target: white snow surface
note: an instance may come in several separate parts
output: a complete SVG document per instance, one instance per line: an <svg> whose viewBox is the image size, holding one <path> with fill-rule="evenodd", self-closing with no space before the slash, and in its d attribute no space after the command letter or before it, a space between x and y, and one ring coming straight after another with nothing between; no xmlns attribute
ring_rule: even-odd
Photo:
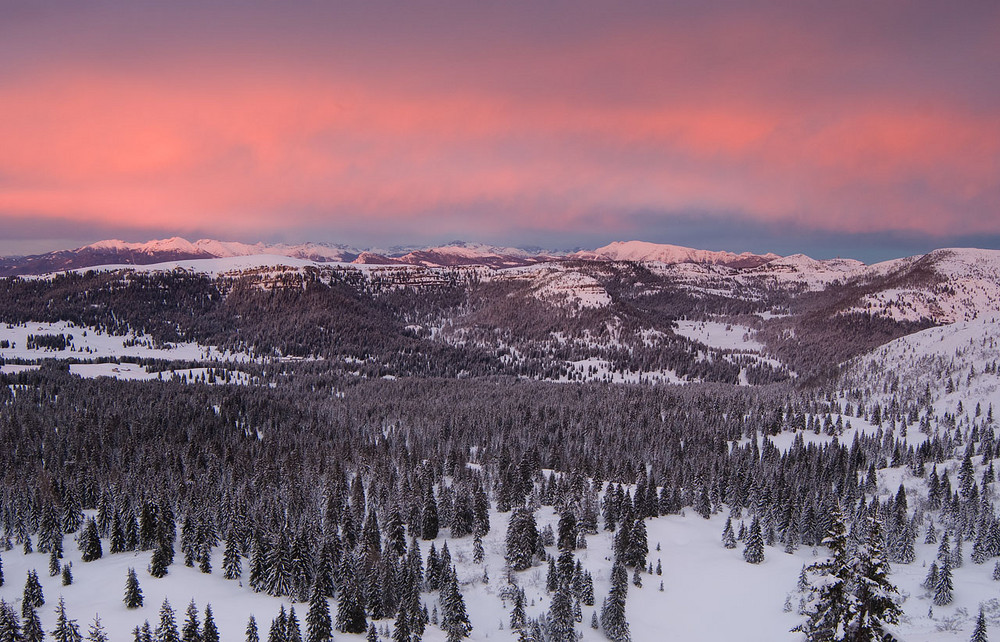
<svg viewBox="0 0 1000 642"><path fill-rule="evenodd" d="M635 240L631 241L617 241L591 251L581 251L570 256L574 258L588 260L643 261L666 263L706 263L710 264L729 263L743 259L760 258L771 260L779 258L776 254L755 255L749 252L738 254L732 252L703 250L668 244L661 244Z"/></svg>
<svg viewBox="0 0 1000 642"><path fill-rule="evenodd" d="M803 547L788 555L780 545L766 547L764 563L749 565L742 559L742 545L730 551L721 546L720 537L727 513L725 509L705 520L693 512L647 520L650 564L662 564L663 575L641 573L642 588L629 584L627 614L633 641L654 642L662 639L753 642L800 641L802 636L789 630L803 619L795 612L800 596L795 587L799 570L826 554L824 549ZM5 577L0 596L18 610L27 569L36 569L47 604L38 610L45 630L51 632L55 623L54 607L63 596L69 616L77 620L84 632L97 612L112 640L128 640L130 631L147 619L155 627L163 598L168 598L180 625L186 606L193 598L202 612L210 602L222 640L242 640L247 618L253 613L263 637L280 606L293 607L290 601L253 592L240 582L223 580L220 568L223 545L212 550L213 572L208 575L184 566L179 555L165 578L153 579L146 570L151 552L107 553L109 542L103 539L105 556L84 564L71 534L65 541L65 562L72 562L74 584L62 587L59 577L48 577L48 554L25 554L18 548L2 553ZM930 595L920 585L937 551L937 544L922 544L922 535L916 545L917 560L909 565L893 564L890 578L900 589L904 617L895 632L906 642L939 642L968 639L981 603L987 611L990 635L1000 635L1000 606L990 564L979 566L968 561L955 571L955 603L935 608L929 618ZM491 512L491 531L482 539L486 558L482 564L473 563L472 538L448 539L446 528L435 542L438 551L447 540L473 627L469 640L516 640L509 626L510 605L498 595L503 585L504 537L508 515ZM603 530L587 538L589 546L574 553L594 577L596 605L583 607L583 622L575 626L586 642L607 639L588 625L609 589L613 534ZM551 597L545 590L545 565L515 573L518 584L526 590L528 616L535 616L549 609ZM913 507L926 492L925 483L903 468L879 470L879 492L883 499L903 484ZM126 610L121 599L128 567L136 568L144 598L143 608ZM558 516L552 508L542 507L537 514L539 528L556 527ZM440 629L429 624L423 640L441 642L446 638ZM437 593L421 594L429 611L436 605ZM294 603L300 622L304 622L309 605ZM361 640L365 636L335 633L335 640ZM954 477L957 461L938 466ZM376 622L378 628L392 625L391 617ZM787 597L794 608L788 613L782 608ZM425 556L430 542L419 542ZM331 613L336 614L336 600L332 600ZM250 563L243 559L244 575ZM483 582L484 569L491 579Z"/></svg>
<svg viewBox="0 0 1000 642"><path fill-rule="evenodd" d="M754 339L755 332L751 328L736 324L714 321L701 321L679 320L676 324L675 333L713 348L728 350L754 352L758 353L764 349L764 345Z"/></svg>
<svg viewBox="0 0 1000 642"><path fill-rule="evenodd" d="M993 317L961 322L927 329L895 340L851 362L841 386L845 388L869 387L876 398L888 403L894 395L913 400L929 390L936 414L955 413L961 401L965 413L972 412L977 404L986 412L990 404L1000 412L1000 377L984 372L985 365L1000 361L1000 313ZM948 392L947 380L952 380L953 392Z"/></svg>
<svg viewBox="0 0 1000 642"><path fill-rule="evenodd" d="M939 276L942 282L932 284L920 283L883 290L865 296L860 305L850 310L872 313L898 320L916 321L927 318L939 323L974 320L982 314L1000 314L1000 250L988 250L968 248L948 248L934 251L921 257L911 257L873 265L865 269L864 275L885 275L913 268L920 262Z"/></svg>
<svg viewBox="0 0 1000 642"><path fill-rule="evenodd" d="M225 381L224 376L217 376L214 381L209 381L209 368L189 368L160 371L151 371L137 364L112 362L110 363L80 364L70 364L70 372L84 378L110 377L120 380L145 381L160 380L167 381L176 380L190 382L196 381L213 384L248 384L250 379L248 374L240 371L227 371L231 380Z"/></svg>
<svg viewBox="0 0 1000 642"><path fill-rule="evenodd" d="M533 294L538 298L546 301L577 306L583 308L596 308L605 307L611 304L611 297L597 279L581 272L556 269L540 279L535 287Z"/></svg>
<svg viewBox="0 0 1000 642"><path fill-rule="evenodd" d="M192 242L180 237L173 237L168 239L154 240L142 243L132 243L114 239L97 242L79 249L115 250L121 252L131 252L143 254L152 254L160 252L181 252L191 254L203 253L219 258L260 255L280 255L292 257L309 257L326 261L342 261L347 254L357 254L348 248L311 243L293 245L283 244L266 244L259 242L254 244L208 239L202 239Z"/></svg>
<svg viewBox="0 0 1000 642"><path fill-rule="evenodd" d="M10 341L10 348L0 348L0 358L33 360L49 358L74 358L82 360L110 357L119 358L123 357L150 358L170 360L204 360L244 362L250 360L249 355L220 350L211 346L203 346L196 343L183 343L155 345L149 337L139 337L133 334L123 336L111 335L94 328L78 326L70 322L63 321L54 323L44 322L33 322L17 325L0 323L0 340ZM27 335L54 335L72 335L72 341L66 350L55 351L44 348L27 348Z"/></svg>

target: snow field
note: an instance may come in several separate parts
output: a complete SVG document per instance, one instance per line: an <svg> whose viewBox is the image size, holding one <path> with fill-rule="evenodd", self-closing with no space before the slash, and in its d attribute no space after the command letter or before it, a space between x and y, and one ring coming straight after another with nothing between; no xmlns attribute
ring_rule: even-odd
<svg viewBox="0 0 1000 642"><path fill-rule="evenodd" d="M34 322L17 325L0 323L0 342L7 341L10 345L4 348L0 346L0 358L32 360L51 358L75 358L83 360L112 357L116 358L127 357L173 360L204 360L246 362L251 359L247 354L220 351L214 346L203 346L196 343L180 343L155 346L149 337L138 337L133 334L122 336L111 335L90 327L78 326L70 322L62 321L56 323ZM28 349L28 335L61 335L72 336L72 343L64 350L53 350L39 347Z"/></svg>

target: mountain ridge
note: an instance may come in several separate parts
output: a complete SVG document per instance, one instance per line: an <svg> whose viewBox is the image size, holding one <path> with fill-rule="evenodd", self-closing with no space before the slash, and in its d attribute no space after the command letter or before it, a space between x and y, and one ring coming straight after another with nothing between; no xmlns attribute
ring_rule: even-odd
<svg viewBox="0 0 1000 642"><path fill-rule="evenodd" d="M309 242L296 244L258 242L253 244L212 239L200 239L193 242L177 236L143 242L130 242L117 239L103 240L76 248L20 257L0 257L0 276L36 275L59 271L107 265L147 265L172 261L266 255L286 256L323 263L334 262L381 265L410 265L428 267L447 267L481 265L496 269L524 266L544 262L571 260L594 261L631 261L665 263L702 263L739 269L756 267L782 257L775 254L760 255L747 252L714 251L641 241L615 242L593 250L564 251L500 246L455 240L438 246L397 246L389 248L359 248L347 245Z"/></svg>

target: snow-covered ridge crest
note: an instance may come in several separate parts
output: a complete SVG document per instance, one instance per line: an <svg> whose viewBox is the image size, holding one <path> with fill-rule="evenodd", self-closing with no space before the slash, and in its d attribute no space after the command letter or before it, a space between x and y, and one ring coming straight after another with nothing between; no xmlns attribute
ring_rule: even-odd
<svg viewBox="0 0 1000 642"><path fill-rule="evenodd" d="M315 260L340 261L353 259L359 252L346 246L335 246L315 243L293 244L266 244L259 242L254 244L208 239L199 239L193 243L181 237L173 237L168 239L154 240L142 243L127 242L115 239L102 241L79 248L76 252L90 250L108 252L129 253L138 253L148 255L167 253L202 255L206 257L223 258L242 256L271 255L285 256Z"/></svg>
<svg viewBox="0 0 1000 642"><path fill-rule="evenodd" d="M581 251L571 255L572 258L588 260L635 261L647 261L671 264L676 263L701 263L727 265L733 267L753 267L780 258L778 255L771 253L759 255L748 252L737 254L732 252L703 250L668 244L660 244L634 240L632 241L617 241L591 251Z"/></svg>

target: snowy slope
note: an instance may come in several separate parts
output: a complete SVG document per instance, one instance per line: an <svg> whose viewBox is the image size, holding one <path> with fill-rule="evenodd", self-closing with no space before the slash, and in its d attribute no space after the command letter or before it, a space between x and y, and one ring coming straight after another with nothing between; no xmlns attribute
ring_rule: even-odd
<svg viewBox="0 0 1000 642"><path fill-rule="evenodd" d="M773 286L802 285L811 290L821 290L833 282L857 276L864 272L865 265L859 261L851 259L838 259L816 260L801 253L785 257L781 257L755 268L748 270L742 275L735 278L744 282L756 281L759 286L761 280L769 280Z"/></svg>
<svg viewBox="0 0 1000 642"><path fill-rule="evenodd" d="M895 319L911 321L930 319L938 323L948 323L979 318L982 314L995 315L1000 312L1000 251L962 248L936 250L922 257L897 260L871 266L864 271L864 276L871 278L884 275L898 284L864 296L860 302L852 311L862 311Z"/></svg>
<svg viewBox="0 0 1000 642"><path fill-rule="evenodd" d="M869 387L876 397L888 403L894 395L904 400L917 399L929 391L935 414L956 413L960 401L966 412L972 412L978 403L984 413L991 404L1000 412L1000 376L985 372L986 366L1000 361L1000 313L988 319L984 318L931 328L895 340L850 363L843 385L848 388ZM950 379L952 391L948 391Z"/></svg>
<svg viewBox="0 0 1000 642"><path fill-rule="evenodd" d="M139 337L133 334L122 336L108 334L94 328L79 326L66 321L54 323L34 322L17 325L0 323L0 341L9 341L9 347L0 347L0 358L31 360L51 358L75 358L81 360L128 357L173 360L206 360L244 362L250 359L248 355L240 353L223 352L212 346L203 346L195 343L155 344L147 337ZM28 335L57 335L72 336L72 341L66 350L52 350L38 347L28 348Z"/></svg>
<svg viewBox="0 0 1000 642"><path fill-rule="evenodd" d="M580 251L570 257L583 260L639 261L657 262L670 264L677 263L696 263L719 264L737 267L748 267L752 265L759 265L778 258L775 254L758 255L747 252L737 254L730 252L701 250L669 244L659 244L641 241L618 241L591 251Z"/></svg>

